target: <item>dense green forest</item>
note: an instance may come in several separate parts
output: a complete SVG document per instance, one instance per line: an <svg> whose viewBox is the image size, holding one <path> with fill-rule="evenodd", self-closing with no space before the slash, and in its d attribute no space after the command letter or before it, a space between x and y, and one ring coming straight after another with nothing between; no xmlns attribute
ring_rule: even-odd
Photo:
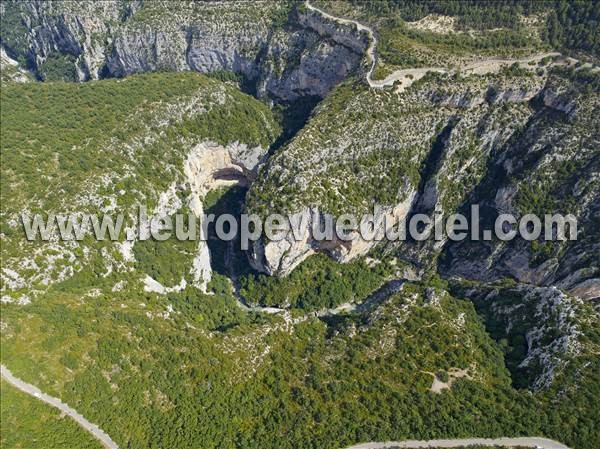
<svg viewBox="0 0 600 449"><path fill-rule="evenodd" d="M123 80L105 80L87 83L49 83L5 84L1 88L2 152L3 172L1 197L4 211L9 213L17 203L17 211L34 196L43 195L46 211L66 196L72 198L77 195L82 184L92 176L110 172L111 176L121 175L115 191L125 188L127 192L142 188L134 177L126 175L132 163L148 185L157 188L167 188L169 180L166 175L170 164L180 166L185 153L193 143L203 139L225 144L236 141L267 148L279 134L279 128L267 106L234 88L197 73L162 74L135 75ZM48 188L41 192L38 184L22 182L33 177L62 179L61 190ZM155 130L158 135L141 148L140 136ZM190 109L181 117L181 111L196 100L204 107ZM128 152L140 152L133 162ZM220 95L229 102L219 102ZM120 198L123 203L134 198Z"/></svg>
<svg viewBox="0 0 600 449"><path fill-rule="evenodd" d="M339 264L324 254L319 254L309 258L303 262L289 275L283 278L279 278L256 273L250 273L242 277L241 282L242 288L240 294L250 303L271 306L282 306L302 309L306 310L332 308L347 302L362 302L368 295L376 290L393 271L391 266L386 263L371 267L362 259L346 264Z"/></svg>
<svg viewBox="0 0 600 449"><path fill-rule="evenodd" d="M130 290L84 298L54 289L30 306L2 305L3 320L8 324L2 335L2 361L18 376L61 398L106 430L121 448L197 447L199 440L205 448L294 448L298 447L337 448L363 441L511 435L547 435L580 449L595 449L599 438L597 425L598 410L590 405L598 393L598 358L584 354L560 375L555 388L537 394L513 389L500 345L490 338L471 303L452 298L441 289L407 284L405 289L370 312L326 322L311 318L289 325L281 316L225 315L220 323L205 315L218 306L218 298L185 292L162 298ZM469 376L455 381L449 389L436 393L430 391L434 372L441 377L453 369L466 369ZM174 304L176 312L164 316L165 302Z"/></svg>

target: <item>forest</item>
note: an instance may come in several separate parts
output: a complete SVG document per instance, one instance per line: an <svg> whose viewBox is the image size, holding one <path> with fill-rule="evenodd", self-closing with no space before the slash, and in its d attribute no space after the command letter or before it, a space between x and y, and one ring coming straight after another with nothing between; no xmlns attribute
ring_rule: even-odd
<svg viewBox="0 0 600 449"><path fill-rule="evenodd" d="M500 343L489 337L471 302L455 299L439 288L412 284L368 313L350 316L327 323L313 317L290 328L279 316L225 315L219 324L207 315L218 303L218 297L186 293L168 295L177 312L164 317L165 299L131 290L85 298L52 289L43 299L26 307L2 305L3 319L9 324L2 336L2 359L16 375L61 398L105 429L120 446L133 448L188 447L224 448L293 448L298 447L337 448L365 441L513 435L547 435L580 449L595 449L598 440L597 409L588 406L598 392L598 358L589 354L572 363L551 390L534 393L513 388ZM433 372L440 375L454 368L464 368L470 374L439 394L430 392ZM574 374L580 379L578 388L571 388ZM592 337L599 328L585 330Z"/></svg>
<svg viewBox="0 0 600 449"><path fill-rule="evenodd" d="M376 16L392 16L397 13L405 21L416 21L430 14L437 14L457 17L459 27L466 29L486 30L496 28L518 29L520 27L519 14L530 15L540 13L547 13L545 38L552 46L574 50L585 50L600 57L600 4L594 1L582 0L551 0L547 1L529 0L459 0L455 1L433 0L380 0L368 2L357 0L348 0Z"/></svg>

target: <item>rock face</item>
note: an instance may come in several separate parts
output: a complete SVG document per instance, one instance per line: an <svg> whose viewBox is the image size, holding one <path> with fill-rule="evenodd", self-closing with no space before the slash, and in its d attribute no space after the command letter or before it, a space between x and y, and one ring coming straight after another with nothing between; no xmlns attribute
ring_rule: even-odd
<svg viewBox="0 0 600 449"><path fill-rule="evenodd" d="M190 208L198 218L204 214L202 202L205 195L211 190L222 186L241 185L246 185L254 179L259 165L266 155L267 151L259 146L251 148L244 144L235 143L225 146L219 145L213 142L207 141L196 145L189 154L184 163L184 175L191 192L188 198ZM212 272L209 248L206 240L199 240L191 270L193 285L205 292L208 283L211 279Z"/></svg>
<svg viewBox="0 0 600 449"><path fill-rule="evenodd" d="M260 240L253 244L249 255L251 264L256 270L264 272L270 275L285 276L291 272L296 266L308 257L316 252L323 251L339 263L345 263L359 256L366 255L373 247L379 243L377 240L365 240L358 231L349 232L348 239L341 240L335 233L335 217L330 214L319 212L318 208L306 208L300 212L294 214L290 219L292 226L296 225L302 232L299 239L293 231L286 234L284 238L278 241ZM410 191L404 201L392 208L382 210L396 221L403 221L410 210L415 195L415 191ZM316 239L314 230L324 231L329 226L333 231L333 240Z"/></svg>
<svg viewBox="0 0 600 449"><path fill-rule="evenodd" d="M510 242L490 241L412 241L387 243L385 250L419 267L436 269L439 260L442 274L486 281L512 277L519 281L543 286L558 285L585 298L598 297L598 247L593 235L598 226L600 191L598 184L597 128L598 91L585 93L576 73L566 74L557 72L550 74L495 74L459 78L433 73L402 93L369 89L355 85L341 85L318 107L308 125L285 147L271 157L248 194L248 210L259 214L278 213L307 214L316 207L324 214L336 216L346 213L370 214L375 203L388 208L403 207L403 215L421 213L433 218L436 211L448 216L459 211L468 217L470 204L480 204L480 229L494 229L493 222L500 213L513 213L518 219L526 213L575 215L578 219L579 240L547 244L542 240L534 243L518 238ZM284 275L314 251L325 251L342 262L370 250L377 242L366 245L357 238L350 243L337 241L318 244L309 236L298 243L291 240L257 242L252 256L254 267L269 274Z"/></svg>
<svg viewBox="0 0 600 449"><path fill-rule="evenodd" d="M546 286L555 285L582 298L591 299L600 297L598 285L600 252L598 247L597 232L600 216L600 187L598 174L600 170L597 149L599 145L597 111L599 103L598 91L583 95L579 84L570 85L563 79L556 77L550 79L538 96L539 101L533 113L523 125L520 132L500 147L488 166L488 175L471 194L471 201L481 205L481 228L493 229L493 222L500 213L512 213L518 218L527 213L536 213L543 221L545 214L571 214L577 218L577 240L546 242L542 240L531 242L518 238L507 243L497 240L452 242L445 247L441 268L447 274L487 281L510 277L522 282Z"/></svg>
<svg viewBox="0 0 600 449"><path fill-rule="evenodd" d="M240 184L245 186L256 177L256 173L259 165L265 158L267 150L258 146L250 149L246 144L234 143L224 146L212 142L206 141L195 146L189 154L184 163L184 173L191 190L191 208L199 217L202 213L197 205L208 192L215 188Z"/></svg>
<svg viewBox="0 0 600 449"><path fill-rule="evenodd" d="M168 70L182 71L193 70L205 73L226 71L238 73L254 84L259 95L281 101L291 101L307 95L324 97L331 88L360 67L368 39L351 26L344 27L322 18L320 14L302 8L292 9L277 2L195 2L174 8L167 2L133 2L126 6L117 0L102 2L43 2L5 3L2 7L11 10L7 17L14 18L5 26L18 27L26 36L24 42L3 38L3 43L12 55L26 59L37 76L46 77L49 64L60 63L64 73L74 72L74 77L80 81L110 76L119 77L141 72Z"/></svg>
<svg viewBox="0 0 600 449"><path fill-rule="evenodd" d="M590 307L586 307L582 300L565 294L555 287L536 287L529 285L519 285L512 287L494 287L482 285L470 288L460 293L474 302L479 313L486 317L487 325L495 339L508 341L507 365L513 376L513 381L517 387L538 390L549 387L558 375L579 356L586 352L585 343L581 340L582 332L580 325L582 316L587 320L596 320Z"/></svg>
<svg viewBox="0 0 600 449"><path fill-rule="evenodd" d="M31 80L31 78L27 71L23 70L18 62L14 60L8 55L3 47L0 47L0 55L1 77L2 81L27 82Z"/></svg>

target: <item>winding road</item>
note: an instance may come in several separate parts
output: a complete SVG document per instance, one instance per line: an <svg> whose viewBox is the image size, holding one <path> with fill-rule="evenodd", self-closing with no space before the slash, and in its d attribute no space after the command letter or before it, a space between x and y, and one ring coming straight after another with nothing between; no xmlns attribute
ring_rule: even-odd
<svg viewBox="0 0 600 449"><path fill-rule="evenodd" d="M310 4L308 0L305 2L307 9L317 12L326 18L344 25L351 25L356 26L359 32L364 31L368 33L370 38L370 44L366 51L371 63L371 65L366 75L366 79L371 87L384 87L376 85L378 82L372 80L372 74L376 66L376 57L377 37L371 28L355 20L342 18L331 15L320 9Z"/></svg>
<svg viewBox="0 0 600 449"><path fill-rule="evenodd" d="M7 381L7 382L21 391L30 395L58 409L75 420L79 425L91 434L107 449L118 449L118 445L100 428L86 419L74 409L60 401L60 399L50 396L44 393L38 388L15 377L8 368L0 364L0 369L1 377Z"/></svg>
<svg viewBox="0 0 600 449"><path fill-rule="evenodd" d="M558 57L563 55L557 52L548 52L521 58L489 58L467 64L456 70L440 67L428 67L401 69L395 71L382 80L373 80L372 75L375 69L377 61L377 55L376 50L378 42L376 33L369 27L355 20L337 17L330 14L314 6L307 0L305 4L308 9L317 12L326 18L337 22L344 25L354 25L358 30L367 32L370 38L370 44L366 51L371 63L369 69L366 74L366 79L370 87L375 88L383 88L387 86L392 86L395 82L400 81L398 88L399 92L403 91L413 83L424 76L429 72L448 73L465 73L482 75L500 72L503 67L516 63L521 64L536 63L541 60L548 57ZM573 64L578 61L571 58L566 58L562 63Z"/></svg>
<svg viewBox="0 0 600 449"><path fill-rule="evenodd" d="M517 437L515 438L494 438L496 439L484 438L450 439L428 440L408 440L396 442L369 442L349 447L346 449L381 449L404 448L410 449L425 448L446 448L467 447L473 445L516 447L527 447L545 449L570 449L561 443L546 438L538 437Z"/></svg>

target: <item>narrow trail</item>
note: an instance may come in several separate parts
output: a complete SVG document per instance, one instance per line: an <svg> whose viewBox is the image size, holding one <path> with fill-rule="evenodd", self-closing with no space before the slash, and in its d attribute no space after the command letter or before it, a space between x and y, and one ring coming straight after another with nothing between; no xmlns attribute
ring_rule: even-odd
<svg viewBox="0 0 600 449"><path fill-rule="evenodd" d="M83 428L91 434L107 449L118 449L118 445L101 429L97 425L90 422L75 410L61 401L57 398L48 395L44 393L38 388L19 379L12 374L10 370L3 365L0 365L0 369L1 377L7 381L7 382L21 391L34 397L58 409L73 419Z"/></svg>
<svg viewBox="0 0 600 449"><path fill-rule="evenodd" d="M565 444L542 437L526 437L506 438L502 437L493 439L487 438L446 439L432 440L409 440L394 442L369 442L349 447L346 449L381 449L404 448L410 449L425 448L448 448L465 447L473 445L513 447L527 447L545 449L569 449Z"/></svg>

